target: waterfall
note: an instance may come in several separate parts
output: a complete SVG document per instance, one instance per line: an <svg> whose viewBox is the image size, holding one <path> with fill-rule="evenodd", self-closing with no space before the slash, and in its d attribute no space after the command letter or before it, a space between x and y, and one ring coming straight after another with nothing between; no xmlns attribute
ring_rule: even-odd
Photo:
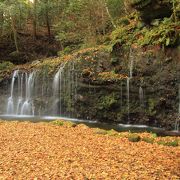
<svg viewBox="0 0 180 180"><path fill-rule="evenodd" d="M121 110L123 106L123 86L121 81L121 95L120 93L121 99Z"/></svg>
<svg viewBox="0 0 180 180"><path fill-rule="evenodd" d="M143 108L144 106L144 94L143 89L140 85L139 89L139 93L140 107Z"/></svg>
<svg viewBox="0 0 180 180"><path fill-rule="evenodd" d="M6 115L15 115L20 116L24 115L35 116L51 116L72 117L72 118L76 117L76 102L78 99L78 88L79 82L78 69L78 65L73 61L61 64L60 67L52 78L48 73L46 77L45 71L39 71L25 72L24 70L20 70L14 71L11 82L10 91L10 95L7 101L6 111ZM122 100L123 100L122 93L123 90L121 85L121 108L123 103ZM129 82L128 84L128 110L129 108Z"/></svg>
<svg viewBox="0 0 180 180"><path fill-rule="evenodd" d="M179 84L178 98L179 101L178 106L178 115L175 122L175 131L179 131L180 123L180 86Z"/></svg>
<svg viewBox="0 0 180 180"><path fill-rule="evenodd" d="M58 115L63 116L74 117L73 110L74 112L75 101L77 94L78 78L74 62L71 62L66 65L65 63L61 65L58 71L55 75L53 81L53 100L54 98L53 105L53 113ZM66 104L66 108L65 106L64 104Z"/></svg>
<svg viewBox="0 0 180 180"><path fill-rule="evenodd" d="M35 73L34 70L31 74L30 72L29 78L27 74L25 75L26 89L26 97L21 109L21 115L34 115L34 106L32 98L32 96L34 88L35 77Z"/></svg>
<svg viewBox="0 0 180 180"><path fill-rule="evenodd" d="M133 77L133 70L134 60L132 54L132 48L130 48L129 59L129 75L127 79L127 102L128 116L128 120L129 122L130 107L130 103L129 105L130 101L130 81Z"/></svg>
<svg viewBox="0 0 180 180"><path fill-rule="evenodd" d="M11 91L9 99L8 97L7 110L7 114L10 115L33 115L34 113L34 107L32 99L32 94L34 87L35 72L30 73L29 77L27 73L20 72L19 70L15 70L17 71L14 71L11 83ZM17 90L15 90L15 83L17 78ZM25 95L25 101L23 95L24 93ZM24 85L25 87L25 93L24 92ZM15 93L17 94L15 97Z"/></svg>
<svg viewBox="0 0 180 180"><path fill-rule="evenodd" d="M62 76L63 78L65 64L62 64L57 73L55 74L53 82L53 92L54 100L53 104L54 102L53 107L54 107L53 109L55 110L53 110L55 114L58 114L58 110L59 108L59 113L62 114L62 95L63 85L63 81ZM59 107L58 105L59 102ZM64 80L65 82L65 79Z"/></svg>
<svg viewBox="0 0 180 180"><path fill-rule="evenodd" d="M18 76L19 70L15 70L13 74L12 81L11 82L11 86L10 97L8 98L7 109L7 114L13 115L14 113L14 96L13 98L14 92L14 87L16 78L20 76Z"/></svg>
<svg viewBox="0 0 180 180"><path fill-rule="evenodd" d="M130 48L129 61L129 78L131 79L133 76L133 70L134 62L134 58L132 54L132 48Z"/></svg>
<svg viewBox="0 0 180 180"><path fill-rule="evenodd" d="M24 77L24 73L22 73L21 77L19 79L18 84L18 88L19 96L17 105L16 114L19 115L20 114L23 101L23 85Z"/></svg>
<svg viewBox="0 0 180 180"><path fill-rule="evenodd" d="M128 121L129 121L130 107L130 103L129 105L130 99L130 79L128 76L127 81L127 102L128 116Z"/></svg>

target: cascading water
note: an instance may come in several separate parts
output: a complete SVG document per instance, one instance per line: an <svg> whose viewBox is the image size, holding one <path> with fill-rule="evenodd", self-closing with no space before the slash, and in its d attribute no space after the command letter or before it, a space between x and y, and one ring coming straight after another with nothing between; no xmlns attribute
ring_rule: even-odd
<svg viewBox="0 0 180 180"><path fill-rule="evenodd" d="M130 107L130 80L131 80L133 76L133 72L134 58L132 55L132 49L130 49L129 58L129 75L127 79L127 102L128 116L128 120L129 122Z"/></svg>
<svg viewBox="0 0 180 180"><path fill-rule="evenodd" d="M8 97L7 110L7 114L13 115L14 113L14 99L13 95L14 93L14 89L15 81L18 76L18 74L19 70L15 70L17 71L14 71L11 83L11 93L9 99Z"/></svg>
<svg viewBox="0 0 180 180"><path fill-rule="evenodd" d="M130 86L129 88L130 84L130 79L128 76L127 81L127 101L128 115L128 121L129 121L130 107L130 103L129 105L130 99L130 91L129 93L130 90Z"/></svg>
<svg viewBox="0 0 180 180"><path fill-rule="evenodd" d="M7 102L6 110L3 109L2 114L6 111L6 115L16 115L20 116L24 115L37 116L51 116L72 118L81 117L86 117L83 119L88 119L86 115L86 111L83 115L77 113L79 106L83 104L86 99L87 92L84 99L80 97L82 92L78 85L82 84L78 82L80 78L78 73L81 66L80 66L73 61L62 64L54 76L49 75L49 71L46 73L44 69L40 71L33 71L30 73L26 72L23 70L18 70L14 71L11 82L9 95L7 100L5 95L3 100ZM130 119L130 111L132 107L130 104L130 100L133 105L134 101L133 95L130 96L130 91L133 86L132 82L133 74L133 70L134 60L132 55L132 51L130 51L129 66L129 73L126 83L127 87L124 91L123 82L121 83L120 90L120 101L119 103L123 112L126 111L128 115L128 123L133 122ZM136 91L135 98L139 96L139 102L142 109L146 106L149 107L147 103L151 102L150 94L146 94L146 99L145 96L145 89L143 89L141 83L141 86L133 91L133 93ZM180 86L179 89L179 112L178 117L175 122L175 130L178 131L179 130L180 110ZM127 97L123 100L123 93ZM93 93L90 89L88 93ZM79 91L76 89L79 88ZM138 105L138 101L136 104ZM95 85L94 88L95 91Z"/></svg>
<svg viewBox="0 0 180 180"><path fill-rule="evenodd" d="M63 76L65 64L63 64L55 75L54 77L53 84L53 92L54 100L53 109L55 110L53 110L55 114L58 114L58 110L59 110L59 114L62 114L62 95L63 91L62 93L63 87L63 79L65 82L65 76ZM61 78L64 77L64 79ZM58 105L59 102L59 107Z"/></svg>
<svg viewBox="0 0 180 180"><path fill-rule="evenodd" d="M131 79L133 76L133 69L134 63L134 59L132 51L132 49L130 49L130 53L129 58L130 59L129 66L129 78Z"/></svg>
<svg viewBox="0 0 180 180"><path fill-rule="evenodd" d="M35 76L35 72L33 71L34 72L30 73L29 78L27 74L26 74L25 78L26 76L26 96L25 101L22 106L21 111L21 115L34 115L34 106L32 98L32 94L34 89Z"/></svg>
<svg viewBox="0 0 180 180"><path fill-rule="evenodd" d="M7 114L10 115L33 115L34 113L34 107L32 99L32 94L34 86L35 72L30 73L29 77L28 74L23 72L18 71L20 70L15 70L13 75L11 85L11 95L8 99L7 108ZM17 90L18 93L16 97L14 95ZM17 83L17 88L15 91L15 86ZM24 92L24 84L25 86L25 93ZM25 94L25 96L25 98L24 99L23 94ZM17 82L16 80L17 78Z"/></svg>
<svg viewBox="0 0 180 180"><path fill-rule="evenodd" d="M19 94L18 102L17 107L16 113L18 116L21 112L21 109L23 101L23 84L24 78L24 74L23 72L20 78L18 77L18 81L19 79L18 84L18 89L19 87L21 88L19 89L18 90ZM19 76L19 74L17 75Z"/></svg>
<svg viewBox="0 0 180 180"><path fill-rule="evenodd" d="M53 82L53 95L54 99L53 106L53 110L54 114L62 116L74 117L75 116L73 113L74 111L75 101L77 94L78 78L77 73L75 69L75 65L74 62L73 62L66 64L62 64L59 69L57 73L55 74Z"/></svg>
<svg viewBox="0 0 180 180"><path fill-rule="evenodd" d="M175 125L175 131L179 131L180 123L180 84L179 86L178 97L179 101L178 106L178 117L176 118Z"/></svg>
<svg viewBox="0 0 180 180"><path fill-rule="evenodd" d="M121 81L121 108L122 110L123 102L123 86Z"/></svg>
<svg viewBox="0 0 180 180"><path fill-rule="evenodd" d="M143 89L140 85L139 89L139 93L140 107L143 108L144 106L144 94Z"/></svg>

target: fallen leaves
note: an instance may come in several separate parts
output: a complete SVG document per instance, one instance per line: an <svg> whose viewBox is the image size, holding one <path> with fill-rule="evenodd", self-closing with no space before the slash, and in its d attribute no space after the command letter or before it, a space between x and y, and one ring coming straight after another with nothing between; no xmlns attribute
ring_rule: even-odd
<svg viewBox="0 0 180 180"><path fill-rule="evenodd" d="M127 79L127 75L121 74L117 74L113 72L102 72L98 74L99 81L100 80L112 82L115 82L120 81L124 79Z"/></svg>
<svg viewBox="0 0 180 180"><path fill-rule="evenodd" d="M71 126L64 123L63 126L57 124L43 123L31 123L5 122L0 124L0 179L61 179L65 180L76 179L126 179L180 179L180 147L170 147L147 143L142 141L135 143L131 142L125 137L106 135L94 132L98 130L91 129L84 125ZM147 137L149 134L143 134L139 136Z"/></svg>

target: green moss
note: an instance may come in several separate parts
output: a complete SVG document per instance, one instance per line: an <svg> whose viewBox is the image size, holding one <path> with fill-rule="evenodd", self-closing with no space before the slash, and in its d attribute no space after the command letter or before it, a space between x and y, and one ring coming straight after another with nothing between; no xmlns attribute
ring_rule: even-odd
<svg viewBox="0 0 180 180"><path fill-rule="evenodd" d="M7 70L11 70L14 66L14 64L8 61L7 61L0 63L0 71Z"/></svg>
<svg viewBox="0 0 180 180"><path fill-rule="evenodd" d="M157 138L158 137L156 133L151 133L152 138Z"/></svg>
<svg viewBox="0 0 180 180"><path fill-rule="evenodd" d="M64 122L59 120L57 120L50 123L54 124L52 125L63 126L64 124Z"/></svg>
<svg viewBox="0 0 180 180"><path fill-rule="evenodd" d="M108 131L107 130L107 134L111 136L118 136L119 133L113 129L112 129Z"/></svg>
<svg viewBox="0 0 180 180"><path fill-rule="evenodd" d="M107 131L102 129L96 128L94 132L97 134L106 135L109 133Z"/></svg>
<svg viewBox="0 0 180 180"><path fill-rule="evenodd" d="M134 134L129 134L128 136L128 140L132 142L138 142L142 139L141 138L138 134L136 134L132 133Z"/></svg>
<svg viewBox="0 0 180 180"><path fill-rule="evenodd" d="M119 136L119 133L113 129L109 130L107 130L96 128L94 132L97 134L99 134L111 136Z"/></svg>
<svg viewBox="0 0 180 180"><path fill-rule="evenodd" d="M145 137L141 139L142 141L153 144L154 143L154 139L155 138Z"/></svg>
<svg viewBox="0 0 180 180"><path fill-rule="evenodd" d="M160 141L156 142L160 145L169 146L177 147L179 144L177 140L172 140L174 141L167 141L169 142L164 141Z"/></svg>

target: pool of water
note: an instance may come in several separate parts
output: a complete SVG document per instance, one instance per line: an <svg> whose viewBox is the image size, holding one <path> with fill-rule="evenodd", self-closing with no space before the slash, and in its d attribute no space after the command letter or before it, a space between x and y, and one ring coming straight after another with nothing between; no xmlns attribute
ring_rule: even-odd
<svg viewBox="0 0 180 180"><path fill-rule="evenodd" d="M140 125L124 124L114 124L98 122L99 121L84 120L72 118L63 117L47 116L32 116L22 115L18 116L10 115L0 115L0 119L2 120L11 121L28 121L36 123L39 122L51 122L51 121L60 119L70 121L78 124L83 123L92 128L99 128L107 130L109 130L113 129L119 132L131 131L132 132L150 132L155 133L160 136L168 136L166 135L173 136L180 136L180 131L166 131L166 130L162 128L152 127L144 125Z"/></svg>

